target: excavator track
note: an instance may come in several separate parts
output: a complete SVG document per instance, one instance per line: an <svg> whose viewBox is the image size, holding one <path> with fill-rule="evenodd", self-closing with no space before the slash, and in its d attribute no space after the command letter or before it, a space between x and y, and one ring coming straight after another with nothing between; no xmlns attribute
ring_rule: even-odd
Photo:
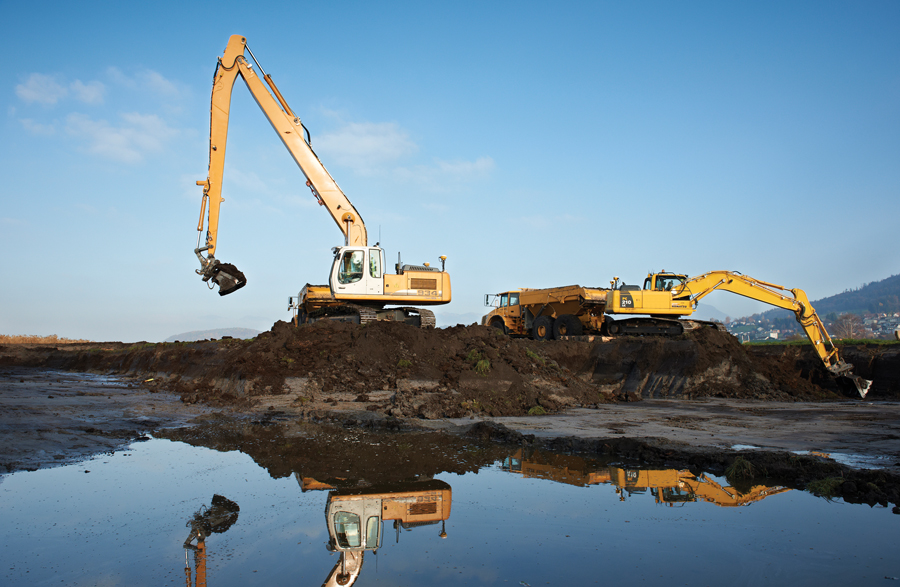
<svg viewBox="0 0 900 587"><path fill-rule="evenodd" d="M434 328L436 324L435 316L431 311L414 307L407 307L379 309L353 304L342 304L319 309L309 313L304 323L310 323L325 319L355 323L363 325L378 321L389 321L402 322L423 328Z"/></svg>
<svg viewBox="0 0 900 587"><path fill-rule="evenodd" d="M378 311L378 320L402 322L422 328L434 328L436 324L436 320L434 315L431 311L415 307L401 307L397 308L387 308Z"/></svg>
<svg viewBox="0 0 900 587"><path fill-rule="evenodd" d="M436 322L435 315L431 311L419 308L413 308L418 311L420 318L420 328L432 328L436 327Z"/></svg>
<svg viewBox="0 0 900 587"><path fill-rule="evenodd" d="M611 335L643 335L676 336L685 332L689 332L704 328L712 328L722 331L726 331L725 327L717 322L698 320L683 320L664 318L633 318L608 322L607 327Z"/></svg>
<svg viewBox="0 0 900 587"><path fill-rule="evenodd" d="M312 323L323 319L355 323L364 325L378 320L376 310L364 306L360 306L353 304L342 304L315 310L309 313L304 323Z"/></svg>

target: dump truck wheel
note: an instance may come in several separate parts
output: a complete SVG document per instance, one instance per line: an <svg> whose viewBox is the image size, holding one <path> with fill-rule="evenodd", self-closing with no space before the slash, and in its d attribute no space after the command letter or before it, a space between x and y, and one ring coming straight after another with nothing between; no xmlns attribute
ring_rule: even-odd
<svg viewBox="0 0 900 587"><path fill-rule="evenodd" d="M620 333L620 326L613 321L607 322L607 328L608 332L612 337Z"/></svg>
<svg viewBox="0 0 900 587"><path fill-rule="evenodd" d="M582 323L573 315L561 315L553 322L553 336L556 340L563 336L578 336L582 334Z"/></svg>
<svg viewBox="0 0 900 587"><path fill-rule="evenodd" d="M509 334L503 320L498 318L491 321L490 326L497 329L504 334Z"/></svg>
<svg viewBox="0 0 900 587"><path fill-rule="evenodd" d="M539 341L544 341L550 339L552 335L553 320L548 316L540 316L534 320L532 331L532 339Z"/></svg>

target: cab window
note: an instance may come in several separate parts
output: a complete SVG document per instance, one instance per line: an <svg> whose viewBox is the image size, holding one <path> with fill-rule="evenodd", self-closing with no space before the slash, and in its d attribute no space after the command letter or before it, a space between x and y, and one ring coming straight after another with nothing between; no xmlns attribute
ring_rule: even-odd
<svg viewBox="0 0 900 587"><path fill-rule="evenodd" d="M334 524L338 545L345 548L352 548L360 546L360 519L358 515L347 512L337 512L334 517Z"/></svg>
<svg viewBox="0 0 900 587"><path fill-rule="evenodd" d="M645 281L643 287L644 290L647 290L651 289L651 278L649 277L645 279Z"/></svg>
<svg viewBox="0 0 900 587"><path fill-rule="evenodd" d="M519 305L519 294L517 293L510 293L509 296L509 305L511 306L515 306Z"/></svg>
<svg viewBox="0 0 900 587"><path fill-rule="evenodd" d="M380 518L377 516L372 516L367 519L366 530L366 548L378 548L378 539L380 524Z"/></svg>
<svg viewBox="0 0 900 587"><path fill-rule="evenodd" d="M671 291L677 289L683 282L683 280L677 277L673 276L667 276L663 277L657 277L657 290L662 291Z"/></svg>
<svg viewBox="0 0 900 587"><path fill-rule="evenodd" d="M369 254L369 262L370 276L374 278L381 278L381 255L377 249L370 249Z"/></svg>
<svg viewBox="0 0 900 587"><path fill-rule="evenodd" d="M342 284L347 284L356 282L362 279L363 263L364 251L344 251L339 268L338 282Z"/></svg>
<svg viewBox="0 0 900 587"><path fill-rule="evenodd" d="M506 307L508 304L508 294L505 293L501 295L500 300L500 307Z"/></svg>

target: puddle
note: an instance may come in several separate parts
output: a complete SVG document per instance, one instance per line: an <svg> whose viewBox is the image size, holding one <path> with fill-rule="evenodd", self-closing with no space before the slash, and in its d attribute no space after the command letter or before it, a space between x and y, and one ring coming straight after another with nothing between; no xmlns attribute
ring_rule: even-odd
<svg viewBox="0 0 900 587"><path fill-rule="evenodd" d="M651 469L582 459L574 456L457 444L439 450L413 435L388 436L373 447L351 432L322 437L310 429L306 437L274 441L290 459L280 461L276 451L250 456L224 441L218 450L157 438L79 464L0 476L1 542L4 552L3 583L9 585L124 585L205 584L211 587L255 584L278 585L504 585L614 584L645 585L872 584L900 574L895 545L899 518L886 509L826 500L778 486L730 487L725 479L677 469ZM260 442L247 440L241 450L259 449ZM426 471L434 460L442 465Z"/></svg>
<svg viewBox="0 0 900 587"><path fill-rule="evenodd" d="M886 467L891 466L898 461L898 457L865 455L832 452L828 453L816 451L794 451L795 454L802 455L816 455L825 458L831 459L841 464L858 469L882 469Z"/></svg>

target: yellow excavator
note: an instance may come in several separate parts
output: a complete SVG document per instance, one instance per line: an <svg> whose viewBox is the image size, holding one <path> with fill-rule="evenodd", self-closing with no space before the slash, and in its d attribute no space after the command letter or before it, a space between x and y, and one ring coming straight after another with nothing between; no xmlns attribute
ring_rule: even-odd
<svg viewBox="0 0 900 587"><path fill-rule="evenodd" d="M727 291L792 311L827 369L834 376L847 379L855 386L861 397L865 398L872 382L853 374L853 366L843 360L803 290L793 289L762 281L731 271L713 271L696 277L664 272L648 274L643 286L620 283L618 276L611 280L609 289L584 287L578 285L537 289L523 288L485 296L485 305L493 308L480 322L514 336L527 336L536 340L563 339L587 335L678 335L688 330L704 327L725 328L717 323L685 318L694 312L700 299L717 290ZM632 316L624 319L613 319L619 315Z"/></svg>
<svg viewBox="0 0 900 587"><path fill-rule="evenodd" d="M219 295L229 295L247 284L246 276L232 264L220 262L215 256L217 244L227 137L232 91L236 78L240 76L306 178L306 184L319 204L325 207L344 236L344 245L332 249L334 257L328 285L306 285L297 296L289 298L289 310L293 310L295 325L324 318L364 323L379 320L402 321L424 327L434 326L434 314L428 310L412 306L447 304L451 301L450 279L444 268L445 256L440 256L441 269L429 265L404 265L398 260L395 274L387 274L383 249L376 243L373 247L368 244L366 228L361 216L325 168L311 147L308 131L289 106L269 75L265 73L248 46L245 36L232 35L214 73L211 106L208 178L197 182L203 188L197 246L194 251L202 267L196 271L211 288L219 286ZM259 71L258 75L244 53L250 57ZM206 231L205 244L200 242L205 225Z"/></svg>
<svg viewBox="0 0 900 587"><path fill-rule="evenodd" d="M819 357L832 375L850 380L864 399L873 382L853 374L853 366L842 359L824 325L802 289L792 289L755 279L732 271L713 271L694 277L664 271L648 274L642 287L620 284L618 276L613 279L607 295L605 310L607 317L605 327L610 335L627 334L678 334L699 324L695 321L678 319L692 314L702 298L716 290L727 291L769 304L793 312ZM645 315L641 317L614 320L608 315Z"/></svg>
<svg viewBox="0 0 900 587"><path fill-rule="evenodd" d="M538 451L528 453L520 449L499 463L503 470L520 474L525 478L536 478L583 487L598 484L613 484L621 502L628 496L649 490L658 504L671 506L700 501L711 503L721 507L732 507L745 506L770 496L790 491L788 487L778 486L755 485L745 492L729 486L724 486L704 474L696 475L687 470L669 469L636 469L593 463L574 455L563 455Z"/></svg>

